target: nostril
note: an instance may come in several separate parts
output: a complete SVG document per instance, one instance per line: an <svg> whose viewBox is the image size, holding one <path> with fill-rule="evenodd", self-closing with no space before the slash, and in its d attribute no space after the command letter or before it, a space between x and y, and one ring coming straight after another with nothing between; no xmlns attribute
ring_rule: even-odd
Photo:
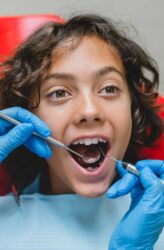
<svg viewBox="0 0 164 250"><path fill-rule="evenodd" d="M93 120L97 121L100 121L100 118L96 118Z"/></svg>
<svg viewBox="0 0 164 250"><path fill-rule="evenodd" d="M80 120L80 123L85 123L87 120L83 118L83 119Z"/></svg>
<svg viewBox="0 0 164 250"><path fill-rule="evenodd" d="M86 118L82 118L80 121L80 123L93 122L99 122L101 119L97 117L96 118L90 117Z"/></svg>

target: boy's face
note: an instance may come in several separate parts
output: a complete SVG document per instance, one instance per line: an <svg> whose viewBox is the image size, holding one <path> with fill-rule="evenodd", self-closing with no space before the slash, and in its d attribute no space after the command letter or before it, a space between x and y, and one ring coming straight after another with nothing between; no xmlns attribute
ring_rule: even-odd
<svg viewBox="0 0 164 250"><path fill-rule="evenodd" d="M129 142L132 128L131 111L131 100L125 76L124 68L117 50L100 39L95 37L85 37L74 49L70 49L67 43L65 49L59 48L58 53L52 56L52 63L47 78L43 83L41 87L41 99L40 104L35 113L43 120L45 121L52 131L52 137L56 138L68 146L74 144L74 150L94 160L98 155L100 148L107 154L119 159L123 158ZM52 190L53 193L75 193L89 197L97 197L105 193L111 184L115 175L115 162L108 157L104 158L101 154L101 160L90 167L86 165L82 167L82 161L75 160L69 152L58 147L52 146L53 156L48 160Z"/></svg>

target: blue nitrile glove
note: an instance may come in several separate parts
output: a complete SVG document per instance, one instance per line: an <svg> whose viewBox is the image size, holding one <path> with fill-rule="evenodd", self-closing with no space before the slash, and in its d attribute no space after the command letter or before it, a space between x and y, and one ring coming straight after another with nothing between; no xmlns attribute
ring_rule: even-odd
<svg viewBox="0 0 164 250"><path fill-rule="evenodd" d="M135 166L140 172L139 178L123 169L122 165L118 161L117 168L123 177L117 182L108 190L107 195L110 198L116 198L125 194L131 192L132 201L129 209L123 218L117 226L113 233L109 243L109 250L152 250L164 226L164 184L160 181L164 179L164 161L158 160L145 160L137 162Z"/></svg>
<svg viewBox="0 0 164 250"><path fill-rule="evenodd" d="M7 157L9 153L22 144L23 144L30 150L38 155L38 156L47 158L51 156L51 151L49 147L46 142L42 139L32 135L33 130L34 131L41 135L46 137L50 135L50 130L45 123L32 113L20 107L13 107L2 110L1 112L13 118L23 123L16 126L7 121L2 118L0 118L0 163Z"/></svg>

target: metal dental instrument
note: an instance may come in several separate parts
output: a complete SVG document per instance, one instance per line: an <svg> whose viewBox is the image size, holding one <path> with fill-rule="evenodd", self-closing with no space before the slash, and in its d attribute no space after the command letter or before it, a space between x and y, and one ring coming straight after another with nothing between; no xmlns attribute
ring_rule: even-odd
<svg viewBox="0 0 164 250"><path fill-rule="evenodd" d="M110 156L110 158L116 162L120 162L125 168L125 170L127 170L129 172L134 174L135 175L139 176L139 172L133 164L126 162L118 160Z"/></svg>
<svg viewBox="0 0 164 250"><path fill-rule="evenodd" d="M135 166L133 164L119 160L118 160L111 156L107 155L106 156L100 147L100 150L104 156L104 157L108 157L112 159L112 160L116 162L120 162L123 166L124 168L125 166L125 170L137 176L139 176L139 170L137 170ZM164 184L164 180L160 179L160 180L162 183L163 184Z"/></svg>
<svg viewBox="0 0 164 250"><path fill-rule="evenodd" d="M125 171L126 169L127 171L136 175L139 176L139 172L133 164L119 160L118 160L111 156L107 155L106 156L101 148L100 149L100 150L104 156L104 157L108 157L115 161L115 162L119 162L125 167Z"/></svg>
<svg viewBox="0 0 164 250"><path fill-rule="evenodd" d="M126 168L124 169L131 173L137 176L139 176L139 172L133 164L126 162L118 160L110 156L109 156L111 159L117 162L119 162ZM161 183L164 184L164 180L160 179Z"/></svg>
<svg viewBox="0 0 164 250"><path fill-rule="evenodd" d="M44 137L35 132L32 133L32 134L38 137L43 139L48 142L56 146L58 146L69 151L74 154L82 158L83 158L83 156L75 151L66 146L61 142L49 136L50 137ZM8 121L14 125L17 125L22 123L17 120L5 114L0 111L0 118L2 118L7 121Z"/></svg>

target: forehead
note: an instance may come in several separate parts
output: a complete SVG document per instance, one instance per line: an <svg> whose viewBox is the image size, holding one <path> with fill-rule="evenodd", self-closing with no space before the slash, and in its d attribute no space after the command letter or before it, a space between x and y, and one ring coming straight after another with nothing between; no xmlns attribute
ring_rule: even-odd
<svg viewBox="0 0 164 250"><path fill-rule="evenodd" d="M117 49L109 43L106 42L100 38L95 36L91 36L89 37L88 36L81 38L77 38L65 41L58 45L53 51L51 57L51 65L48 74L50 74L55 71L71 71L75 73L78 72L78 69L87 71L91 72L102 67L109 66L114 67L120 71L124 75L124 67L120 55Z"/></svg>

